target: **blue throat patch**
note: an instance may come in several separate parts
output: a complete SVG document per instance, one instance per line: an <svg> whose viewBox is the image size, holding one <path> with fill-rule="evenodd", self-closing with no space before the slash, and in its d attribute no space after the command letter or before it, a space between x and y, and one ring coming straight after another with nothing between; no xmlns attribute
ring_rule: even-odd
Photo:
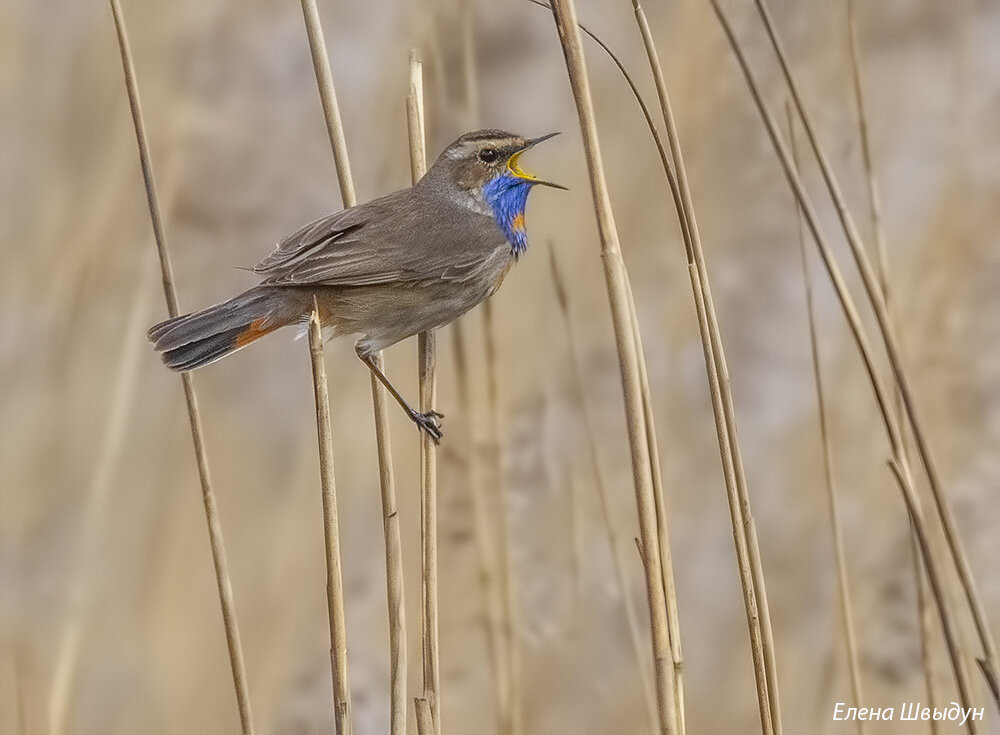
<svg viewBox="0 0 1000 735"><path fill-rule="evenodd" d="M509 240L515 259L527 250L528 244L525 226L525 212L527 197L534 182L507 174L502 174L489 181L483 188L484 199L491 208L496 222Z"/></svg>

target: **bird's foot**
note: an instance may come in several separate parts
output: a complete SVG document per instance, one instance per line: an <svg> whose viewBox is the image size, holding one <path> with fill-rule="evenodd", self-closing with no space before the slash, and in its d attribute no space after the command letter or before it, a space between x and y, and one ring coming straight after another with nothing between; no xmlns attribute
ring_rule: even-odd
<svg viewBox="0 0 1000 735"><path fill-rule="evenodd" d="M441 427L440 419L444 418L443 414L435 410L432 410L422 413L414 411L411 415L411 418L421 431L425 432L434 442L435 444L439 444L443 435Z"/></svg>

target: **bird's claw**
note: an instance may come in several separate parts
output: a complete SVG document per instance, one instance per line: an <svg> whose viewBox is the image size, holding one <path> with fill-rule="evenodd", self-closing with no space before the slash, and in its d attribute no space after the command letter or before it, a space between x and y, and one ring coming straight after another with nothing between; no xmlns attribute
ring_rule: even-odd
<svg viewBox="0 0 1000 735"><path fill-rule="evenodd" d="M439 444L443 435L439 419L443 418L443 414L433 410L431 410L423 413L415 412L411 417L421 431L425 432L434 442L435 444Z"/></svg>

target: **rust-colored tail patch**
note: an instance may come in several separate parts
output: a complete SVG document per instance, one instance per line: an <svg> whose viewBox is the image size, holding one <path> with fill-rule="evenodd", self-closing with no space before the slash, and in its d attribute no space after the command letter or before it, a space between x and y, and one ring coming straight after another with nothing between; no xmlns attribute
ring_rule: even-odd
<svg viewBox="0 0 1000 735"><path fill-rule="evenodd" d="M270 320L266 318L258 318L251 322L246 328L239 332L234 341L234 348L241 348L275 330L278 325L268 323Z"/></svg>

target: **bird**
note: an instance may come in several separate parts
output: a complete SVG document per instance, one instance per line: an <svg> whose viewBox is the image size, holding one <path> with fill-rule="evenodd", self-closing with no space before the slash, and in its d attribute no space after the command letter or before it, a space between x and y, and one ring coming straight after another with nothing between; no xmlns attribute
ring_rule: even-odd
<svg viewBox="0 0 1000 735"><path fill-rule="evenodd" d="M413 335L446 326L496 292L514 263L529 249L524 213L529 192L538 184L563 190L567 187L532 176L520 168L519 158L524 152L559 133L527 138L495 128L467 132L446 147L421 179L408 188L320 217L279 241L274 250L250 270L262 279L259 284L225 301L196 312L167 319L149 328L147 335L167 367L182 373L209 365L286 326L305 325L315 308L325 332L331 336L356 335L355 353L394 398L412 422L437 443L442 437L441 414L435 410L419 412L411 407L380 368L376 353Z"/></svg>

